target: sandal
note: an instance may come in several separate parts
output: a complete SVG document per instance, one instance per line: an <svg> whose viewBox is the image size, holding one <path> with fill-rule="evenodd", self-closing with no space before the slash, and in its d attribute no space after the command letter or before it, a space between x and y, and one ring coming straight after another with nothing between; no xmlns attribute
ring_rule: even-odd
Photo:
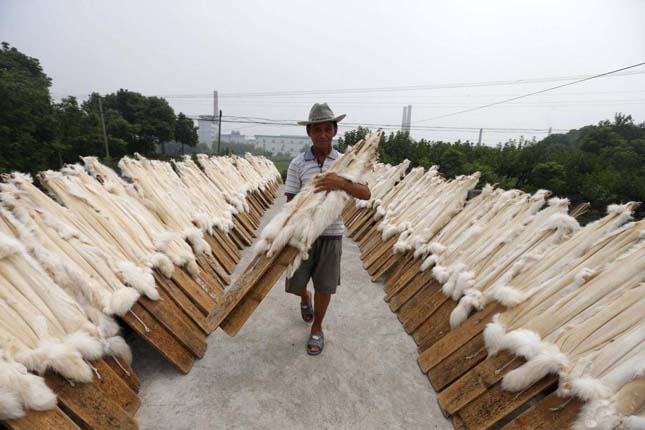
<svg viewBox="0 0 645 430"><path fill-rule="evenodd" d="M307 343L307 354L312 356L319 355L323 351L324 345L324 335L321 331L321 335L311 335ZM315 346L318 347L318 351L314 351L310 348Z"/></svg>
<svg viewBox="0 0 645 430"><path fill-rule="evenodd" d="M306 323L310 323L313 321L314 317L314 313L313 306L310 304L300 304L302 320L303 319Z"/></svg>

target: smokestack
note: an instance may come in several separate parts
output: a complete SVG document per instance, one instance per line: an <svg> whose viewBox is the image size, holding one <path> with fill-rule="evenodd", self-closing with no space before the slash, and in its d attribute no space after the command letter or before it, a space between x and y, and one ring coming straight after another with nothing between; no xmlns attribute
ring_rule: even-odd
<svg viewBox="0 0 645 430"><path fill-rule="evenodd" d="M412 106L410 105L408 105L406 123L406 131L409 132L410 132L411 126L411 114Z"/></svg>
<svg viewBox="0 0 645 430"><path fill-rule="evenodd" d="M407 115L407 106L404 106L403 109L402 121L401 126L401 132L405 132L406 127Z"/></svg>

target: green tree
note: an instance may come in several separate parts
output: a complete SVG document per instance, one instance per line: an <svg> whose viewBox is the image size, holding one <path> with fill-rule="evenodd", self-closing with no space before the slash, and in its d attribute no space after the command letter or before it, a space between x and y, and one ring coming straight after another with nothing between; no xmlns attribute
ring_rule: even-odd
<svg viewBox="0 0 645 430"><path fill-rule="evenodd" d="M125 135L119 135L118 138L127 142L127 153L149 153L154 149L156 144L163 145L174 138L175 124L176 118L173 110L165 99L158 97L148 97L136 92L121 89L114 93L104 96L103 108L106 115L110 111L118 112L119 116L128 123L130 127L119 126L119 131L126 133ZM86 103L88 107L97 105L96 100L97 94L92 94ZM119 118L116 114L112 113L113 118Z"/></svg>
<svg viewBox="0 0 645 430"><path fill-rule="evenodd" d="M3 41L0 51L0 171L4 172L15 170L34 172L45 169L58 164L58 155L63 148L58 145L55 138L55 126L49 90L52 81L44 72L37 59L29 57Z"/></svg>
<svg viewBox="0 0 645 430"><path fill-rule="evenodd" d="M175 125L174 135L177 142L181 143L182 147L182 154L184 154L184 144L193 147L198 143L197 127L194 126L193 120L187 117L183 113L179 113ZM162 152L164 151L162 144Z"/></svg>
<svg viewBox="0 0 645 430"><path fill-rule="evenodd" d="M345 132L343 136L339 137L337 145L334 146L339 152L344 153L348 146L353 146L358 142L366 137L370 133L369 129L361 126L360 125L357 129ZM307 145L305 149L309 149Z"/></svg>

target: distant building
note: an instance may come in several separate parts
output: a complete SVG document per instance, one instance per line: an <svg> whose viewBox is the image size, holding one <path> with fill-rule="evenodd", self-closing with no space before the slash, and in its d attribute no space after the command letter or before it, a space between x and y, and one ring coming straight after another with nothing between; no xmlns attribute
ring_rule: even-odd
<svg viewBox="0 0 645 430"><path fill-rule="evenodd" d="M217 122L214 116L210 115L200 115L197 120L198 124L198 142L208 145L209 148L211 148L213 143L217 141L217 135L218 129Z"/></svg>
<svg viewBox="0 0 645 430"><path fill-rule="evenodd" d="M302 152L311 145L311 139L307 136L285 135L255 135L255 147L272 153L272 155L276 155L280 153L287 154L292 157L297 155ZM331 144L337 144L336 139Z"/></svg>
<svg viewBox="0 0 645 430"><path fill-rule="evenodd" d="M234 130L229 134L221 134L221 144L249 144L250 142L245 135L241 135L239 131Z"/></svg>

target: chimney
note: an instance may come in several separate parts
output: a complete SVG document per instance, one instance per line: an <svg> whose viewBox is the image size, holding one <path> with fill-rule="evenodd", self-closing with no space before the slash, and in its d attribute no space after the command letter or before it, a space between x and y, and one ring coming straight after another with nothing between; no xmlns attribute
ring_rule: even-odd
<svg viewBox="0 0 645 430"><path fill-rule="evenodd" d="M401 132L405 132L406 130L407 112L407 106L404 106L403 109L402 121L401 126Z"/></svg>

